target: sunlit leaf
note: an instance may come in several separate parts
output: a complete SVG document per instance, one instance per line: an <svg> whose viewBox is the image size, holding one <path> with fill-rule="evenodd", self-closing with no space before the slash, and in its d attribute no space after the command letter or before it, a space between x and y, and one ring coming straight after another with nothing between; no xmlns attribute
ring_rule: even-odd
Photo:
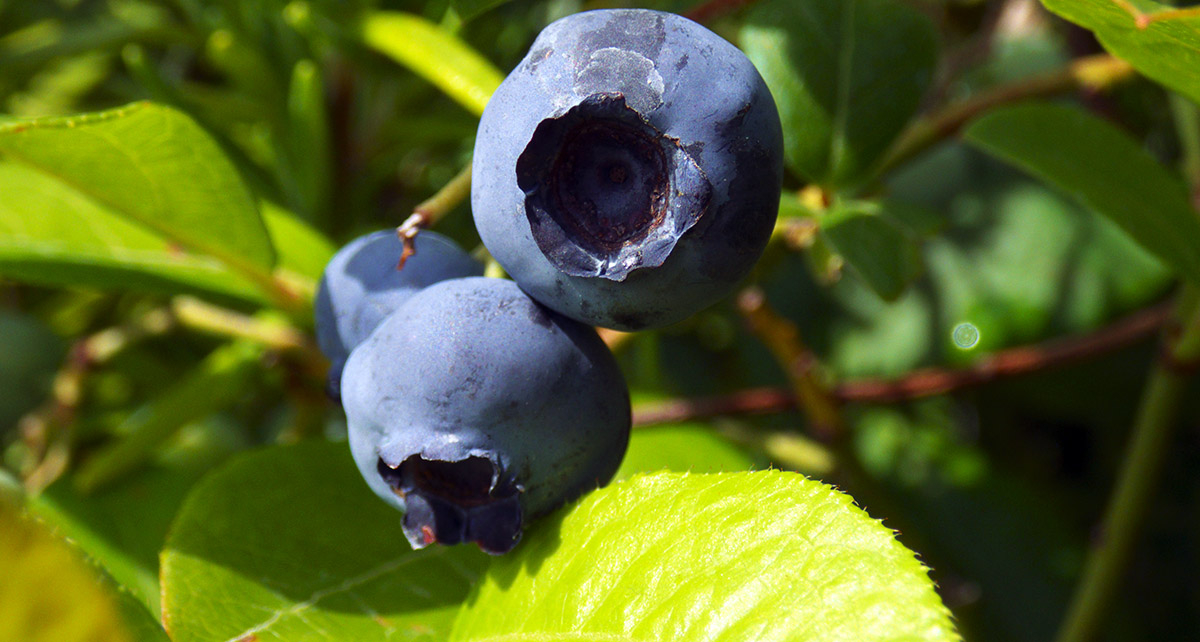
<svg viewBox="0 0 1200 642"><path fill-rule="evenodd" d="M255 202L237 172L215 141L188 117L173 109L148 103L139 103L103 113L11 123L0 126L0 153L71 187L97 204L152 231L189 252L200 254L251 275L265 275L275 262L274 251Z"/></svg>
<svg viewBox="0 0 1200 642"><path fill-rule="evenodd" d="M363 25L363 36L366 43L423 77L476 115L481 114L488 100L503 79L502 74L485 58L457 37L419 16L397 12L378 12L368 16Z"/></svg>
<svg viewBox="0 0 1200 642"><path fill-rule="evenodd" d="M1041 0L1046 7L1060 16L1094 32L1101 44L1112 53L1128 61L1142 74L1200 103L1200 14L1151 21L1144 29L1140 28L1134 16L1114 0ZM1147 16L1169 12L1176 7L1148 0L1137 0L1135 6Z"/></svg>
<svg viewBox="0 0 1200 642"><path fill-rule="evenodd" d="M495 560L456 621L451 640L621 640L658 641L955 640L959 638L921 563L881 525L852 503L850 497L795 473L765 471L703 475L668 473L636 477L592 493L576 505L533 527L515 551Z"/></svg>
<svg viewBox="0 0 1200 642"><path fill-rule="evenodd" d="M0 639L27 642L58 642L68 640L85 640L93 642L133 642L113 594L95 569L88 566L75 550L35 522L21 515L7 499L0 497L0 568L4 569L0 589Z"/></svg>

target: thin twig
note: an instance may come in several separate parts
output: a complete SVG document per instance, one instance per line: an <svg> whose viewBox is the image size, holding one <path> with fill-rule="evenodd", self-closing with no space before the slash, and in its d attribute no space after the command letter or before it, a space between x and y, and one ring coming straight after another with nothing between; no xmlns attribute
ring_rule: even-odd
<svg viewBox="0 0 1200 642"><path fill-rule="evenodd" d="M820 376L820 365L818 359L802 340L799 329L794 323L778 314L768 304L764 293L760 288L752 287L741 292L737 301L738 308L754 333L771 352L784 370L795 398L807 417L815 434L825 440L831 440L843 432L844 423L837 402Z"/></svg>
<svg viewBox="0 0 1200 642"><path fill-rule="evenodd" d="M402 269L408 258L415 253L414 239L421 229L427 229L469 196L471 188L471 164L469 163L462 170L435 194L417 205L410 216L397 228L397 234L404 246L397 268Z"/></svg>
<svg viewBox="0 0 1200 642"><path fill-rule="evenodd" d="M227 337L248 339L272 349L283 351L314 352L316 348L304 333L281 319L270 319L247 315L215 305L193 297L180 295L171 301L171 310L179 324L191 329Z"/></svg>
<svg viewBox="0 0 1200 642"><path fill-rule="evenodd" d="M948 106L938 112L915 122L904 132L877 169L877 174L882 175L941 141L954 135L971 120L993 107L1030 98L1053 95L1076 89L1099 91L1133 76L1134 70L1127 62L1107 54L1100 54L1074 60L1061 70L1024 79L983 92L965 101Z"/></svg>
<svg viewBox="0 0 1200 642"><path fill-rule="evenodd" d="M1200 17L1200 7L1177 8L1148 14L1143 12L1128 0L1111 0L1134 19L1135 25L1139 30L1146 30L1152 23L1189 18Z"/></svg>
<svg viewBox="0 0 1200 642"><path fill-rule="evenodd" d="M1002 350L969 367L958 369L928 368L916 370L896 379L867 378L847 381L833 388L830 395L839 402L871 403L893 403L948 393L1000 379L1059 367L1134 344L1160 330L1171 316L1170 304L1161 304L1138 312L1087 335L1052 340L1045 343ZM723 415L762 414L785 411L796 408L796 396L787 388L771 387L744 390L727 395L643 404L634 409L634 425L650 425Z"/></svg>
<svg viewBox="0 0 1200 642"><path fill-rule="evenodd" d="M616 351L626 345L636 336L635 333L615 330L601 327L595 328L600 337L611 351Z"/></svg>
<svg viewBox="0 0 1200 642"><path fill-rule="evenodd" d="M719 416L765 414L774 413L794 409L796 397L790 389L778 387L746 389L728 395L673 400L640 404L633 409L633 425L642 426L681 422L696 419Z"/></svg>

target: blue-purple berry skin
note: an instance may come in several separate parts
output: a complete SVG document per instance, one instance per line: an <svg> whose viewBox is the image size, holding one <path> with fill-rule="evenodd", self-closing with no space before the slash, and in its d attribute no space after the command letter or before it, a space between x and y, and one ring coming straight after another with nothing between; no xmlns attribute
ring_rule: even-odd
<svg viewBox="0 0 1200 642"><path fill-rule="evenodd" d="M336 395L342 368L352 349L366 339L385 317L418 291L432 284L449 279L482 275L484 267L445 236L429 231L419 232L414 241L415 253L408 258L402 269L397 269L404 246L393 229L374 232L357 238L339 250L329 262L319 283L315 303L316 334L319 347L332 364L329 376L331 392Z"/></svg>
<svg viewBox="0 0 1200 642"><path fill-rule="evenodd" d="M495 91L481 118L473 161L472 206L479 234L494 257L529 295L561 313L589 324L625 330L647 329L678 321L726 296L757 261L771 233L777 213L782 173L782 131L774 100L754 66L736 47L698 24L674 14L635 9L590 11L562 18L542 31L524 59Z"/></svg>
<svg viewBox="0 0 1200 642"><path fill-rule="evenodd" d="M385 501L404 512L403 529L413 547L473 541L490 553L503 553L515 546L527 522L610 480L623 457L628 441L631 417L627 386L612 354L593 329L549 310L531 299L511 281L486 277L446 280L414 294L353 351L344 369L342 392L353 456L370 488Z"/></svg>

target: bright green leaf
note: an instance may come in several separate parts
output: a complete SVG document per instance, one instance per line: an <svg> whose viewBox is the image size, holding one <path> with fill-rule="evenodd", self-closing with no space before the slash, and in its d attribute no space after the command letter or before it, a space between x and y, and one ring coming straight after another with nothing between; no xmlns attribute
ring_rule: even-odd
<svg viewBox="0 0 1200 642"><path fill-rule="evenodd" d="M279 446L242 455L209 476L190 494L172 528L162 558L163 614L174 642L281 639L296 642L342 639L362 642L402 639L445 640L454 614L486 562L486 556L472 547L436 547L413 552L400 531L401 515L373 495L361 479L345 443L307 442L294 446Z"/></svg>
<svg viewBox="0 0 1200 642"><path fill-rule="evenodd" d="M572 508L532 527L514 552L495 560L455 622L452 640L536 641L540 640L735 641L810 640L883 641L958 640L958 636L924 568L888 530L831 487L790 472L766 471L704 475L666 473L637 477L594 492Z"/></svg>
<svg viewBox="0 0 1200 642"><path fill-rule="evenodd" d="M966 139L991 154L1022 168L1065 191L1113 221L1132 237L1189 280L1200 284L1200 218L1190 204L1187 190L1183 182L1144 151L1128 136L1108 123L1079 109L1047 104L1029 104L995 111L974 122L965 132Z"/></svg>
<svg viewBox="0 0 1200 642"><path fill-rule="evenodd" d="M755 467L755 461L746 452L721 435L713 427L702 424L671 424L634 429L632 433L629 447L615 478L621 480L638 473L666 470L697 473L746 471Z"/></svg>
<svg viewBox="0 0 1200 642"><path fill-rule="evenodd" d="M851 203L831 209L821 221L821 231L853 272L861 278L883 299L893 302L921 272L921 255L919 247L908 231L895 221L881 214L876 203Z"/></svg>
<svg viewBox="0 0 1200 642"><path fill-rule="evenodd" d="M16 163L0 161L0 274L18 280L49 285L128 289L170 293L204 293L259 303L268 302L260 288L213 257L187 252L163 236L92 200L74 188L39 171ZM261 202L263 218L279 256L278 267L304 280L304 289L311 290L335 249L328 239L290 213L269 202Z"/></svg>
<svg viewBox="0 0 1200 642"><path fill-rule="evenodd" d="M19 280L49 285L85 286L171 292L205 292L257 301L263 297L250 282L231 272L218 260L210 256L188 252L165 237L92 200L76 189L40 171L11 162L0 161L0 274Z"/></svg>
<svg viewBox="0 0 1200 642"><path fill-rule="evenodd" d="M485 58L460 39L419 16L397 12L378 12L368 16L363 25L363 34L366 44L387 55L433 84L476 115L481 114L488 100L503 79L503 75Z"/></svg>
<svg viewBox="0 0 1200 642"><path fill-rule="evenodd" d="M833 185L844 185L860 179L881 156L913 115L933 74L938 48L933 26L919 13L893 0L767 0L755 6L741 35L741 43L771 89L780 111L785 141L785 158L790 166L813 181Z"/></svg>
<svg viewBox="0 0 1200 642"><path fill-rule="evenodd" d="M1113 0L1041 0L1046 7L1060 16L1094 32L1097 38L1107 50L1132 64L1140 73L1200 103L1200 14L1151 22L1145 29L1139 28L1134 16ZM1149 15L1169 11L1175 7L1150 0L1138 0L1134 3L1142 13Z"/></svg>
<svg viewBox="0 0 1200 642"><path fill-rule="evenodd" d="M10 123L0 127L0 153L64 183L97 204L147 228L186 251L209 256L240 272L259 277L267 275L275 260L270 238L251 194L217 143L187 116L171 108L148 103L139 103L102 113Z"/></svg>

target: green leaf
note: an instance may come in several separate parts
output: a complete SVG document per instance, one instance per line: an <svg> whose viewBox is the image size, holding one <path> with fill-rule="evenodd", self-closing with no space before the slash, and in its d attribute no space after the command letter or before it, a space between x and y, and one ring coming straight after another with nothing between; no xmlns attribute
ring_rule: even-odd
<svg viewBox="0 0 1200 642"><path fill-rule="evenodd" d="M880 158L918 108L919 102L932 77L938 49L935 31L924 16L893 0L769 0L754 7L741 34L741 44L770 87L780 111L785 141L785 158L791 168L812 180L827 185L850 185L863 176Z"/></svg>
<svg viewBox="0 0 1200 642"><path fill-rule="evenodd" d="M911 235L900 224L881 214L878 203L849 203L831 209L821 221L821 232L854 273L864 280L880 297L888 301L895 301L921 272L921 255L919 247Z"/></svg>
<svg viewBox="0 0 1200 642"><path fill-rule="evenodd" d="M667 473L637 477L592 493L575 506L531 528L514 552L495 560L455 622L452 640L629 640L648 641L843 640L959 640L923 566L888 530L854 505L850 497L795 473L765 471L703 475Z"/></svg>
<svg viewBox="0 0 1200 642"><path fill-rule="evenodd" d="M1190 204L1187 189L1179 178L1161 165L1125 134L1106 122L1079 109L1047 104L1029 104L995 111L972 123L964 133L967 140L991 154L1023 169L1069 193L1089 207L1112 220L1133 238L1189 280L1200 284L1200 218Z"/></svg>
<svg viewBox="0 0 1200 642"><path fill-rule="evenodd" d="M251 194L216 142L187 116L173 109L148 103L140 103L96 114L10 123L0 127L0 151L10 159L33 168L74 188L97 204L143 226L187 251L210 256L239 272L255 277L267 276L275 258L271 242Z"/></svg>
<svg viewBox="0 0 1200 642"><path fill-rule="evenodd" d="M172 528L162 557L163 615L174 642L281 639L293 641L341 639L361 641L396 639L445 640L456 610L486 562L486 555L470 547L435 547L413 552L400 532L401 515L373 495L361 479L345 443L307 442L292 446L278 446L241 455L202 481L188 498Z"/></svg>
<svg viewBox="0 0 1200 642"><path fill-rule="evenodd" d="M638 473L665 470L702 473L746 471L755 467L755 461L743 450L721 435L713 428L704 424L690 423L637 428L633 431L625 457L614 479L624 479Z"/></svg>
<svg viewBox="0 0 1200 642"><path fill-rule="evenodd" d="M1151 22L1145 29L1139 28L1135 17L1112 0L1041 0L1048 9L1066 19L1094 32L1101 44L1110 52L1127 61L1142 74L1200 103L1200 14ZM1172 6L1147 0L1138 0L1134 3L1142 13L1149 15L1174 10Z"/></svg>
<svg viewBox="0 0 1200 642"><path fill-rule="evenodd" d="M211 256L188 252L162 235L95 201L66 183L38 170L11 162L0 161L0 268L0 274L23 281L48 285L85 286L171 292L205 292L262 302L262 296L252 284Z"/></svg>
<svg viewBox="0 0 1200 642"><path fill-rule="evenodd" d="M378 12L371 15L363 22L362 34L367 45L390 57L433 84L476 115L481 114L488 100L503 79L503 75L484 57L460 39L423 18L411 14L396 12Z"/></svg>
<svg viewBox="0 0 1200 642"><path fill-rule="evenodd" d="M288 91L288 126L286 140L289 161L288 188L300 210L309 213L310 220L325 212L330 194L333 171L328 117L325 102L325 89L319 66L311 60L302 60L294 66Z"/></svg>

